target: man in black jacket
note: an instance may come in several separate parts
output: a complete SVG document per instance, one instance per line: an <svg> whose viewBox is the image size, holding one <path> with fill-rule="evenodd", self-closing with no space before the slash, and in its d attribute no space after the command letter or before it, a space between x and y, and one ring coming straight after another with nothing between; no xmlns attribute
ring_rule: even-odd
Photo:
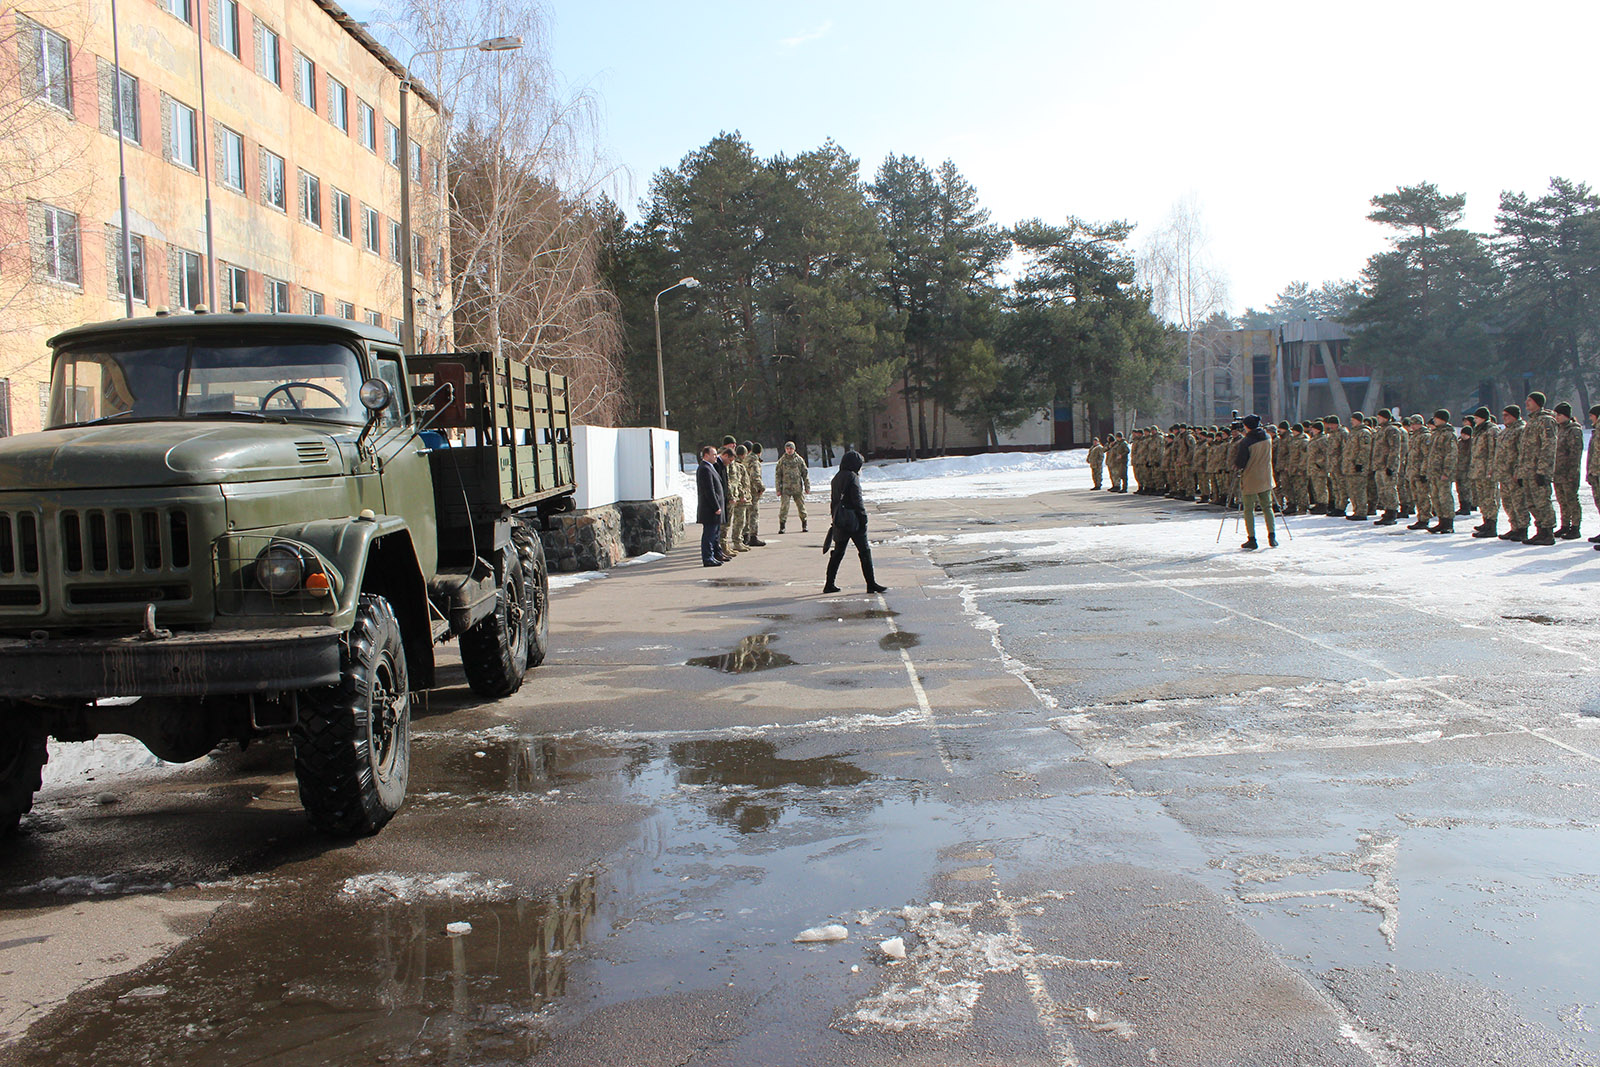
<svg viewBox="0 0 1600 1067"><path fill-rule="evenodd" d="M840 467L831 484L831 504L833 549L828 561L825 593L840 592L835 583L838 569L849 544L853 541L857 548L868 593L880 593L888 590L876 582L871 552L866 535L867 515L861 492L859 473L863 464L863 457L852 449L841 458Z"/></svg>
<svg viewBox="0 0 1600 1067"><path fill-rule="evenodd" d="M701 548L703 567L721 566L718 556L719 532L726 510L726 499L723 479L716 462L717 453L714 446L706 445L701 450L697 474L697 510L696 521L702 524Z"/></svg>

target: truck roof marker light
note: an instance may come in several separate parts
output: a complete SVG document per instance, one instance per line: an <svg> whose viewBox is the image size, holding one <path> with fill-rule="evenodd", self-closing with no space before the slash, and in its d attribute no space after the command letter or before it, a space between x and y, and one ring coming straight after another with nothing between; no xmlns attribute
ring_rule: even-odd
<svg viewBox="0 0 1600 1067"><path fill-rule="evenodd" d="M156 317L168 317L171 313L170 309L167 306L163 305L157 307L154 313Z"/></svg>
<svg viewBox="0 0 1600 1067"><path fill-rule="evenodd" d="M194 315L205 315L209 313L209 307L203 303L194 305L191 310Z"/></svg>
<svg viewBox="0 0 1600 1067"><path fill-rule="evenodd" d="M231 306L232 313L237 314L245 314L248 310L247 305L241 301L235 301Z"/></svg>

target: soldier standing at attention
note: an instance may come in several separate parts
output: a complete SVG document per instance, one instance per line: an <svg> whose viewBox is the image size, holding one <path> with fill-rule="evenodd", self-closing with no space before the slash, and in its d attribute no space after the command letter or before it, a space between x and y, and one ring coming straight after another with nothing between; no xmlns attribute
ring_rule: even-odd
<svg viewBox="0 0 1600 1067"><path fill-rule="evenodd" d="M1291 485L1290 490L1290 512L1295 515L1305 514L1310 506L1310 495L1309 479L1307 474L1308 452L1311 441L1303 423L1296 423L1292 428L1290 461L1287 468Z"/></svg>
<svg viewBox="0 0 1600 1067"><path fill-rule="evenodd" d="M736 553L745 551L748 547L743 541L749 497L748 475L743 456L747 453L743 446L724 445L722 452L729 476L728 525L732 532L725 532L727 552Z"/></svg>
<svg viewBox="0 0 1600 1067"><path fill-rule="evenodd" d="M1586 464L1586 474L1596 506L1600 508L1600 403L1589 408L1589 419L1592 431L1589 443ZM1596 551L1600 551L1600 533L1588 539L1597 545Z"/></svg>
<svg viewBox="0 0 1600 1067"><path fill-rule="evenodd" d="M1453 522L1456 510L1453 486L1457 450L1455 435L1452 431L1450 411L1440 408L1432 416L1433 429L1430 435L1426 476L1431 495L1432 508L1437 517L1437 523L1428 529L1430 533L1453 533Z"/></svg>
<svg viewBox="0 0 1600 1067"><path fill-rule="evenodd" d="M1524 503L1536 526L1536 531L1523 542L1530 545L1553 545L1556 519L1551 495L1557 439L1559 430L1553 417L1545 410L1545 395L1538 391L1529 394L1526 403L1527 415L1519 447L1517 476L1524 494Z"/></svg>
<svg viewBox="0 0 1600 1067"><path fill-rule="evenodd" d="M1498 537L1502 540L1521 542L1526 540L1529 517L1518 476L1519 456L1524 425L1521 420L1521 407L1509 404L1502 412L1503 428L1498 438L1495 456L1495 474L1500 487L1501 504L1508 517L1508 531Z"/></svg>
<svg viewBox="0 0 1600 1067"><path fill-rule="evenodd" d="M1412 530L1424 530L1429 528L1429 521L1433 516L1431 502L1431 491L1427 483L1427 462L1430 435L1423 423L1419 413L1407 417L1408 427L1408 464L1415 510L1415 520L1405 529Z"/></svg>
<svg viewBox="0 0 1600 1067"><path fill-rule="evenodd" d="M1584 447L1582 430L1572 418L1571 404L1563 402L1557 404L1554 409L1558 432L1556 454L1554 464L1554 489L1560 512L1561 524L1554 536L1562 539L1575 540L1580 536L1582 511L1579 495L1579 487Z"/></svg>
<svg viewBox="0 0 1600 1067"><path fill-rule="evenodd" d="M1498 484L1495 474L1495 456L1499 435L1499 426L1491 420L1491 415L1488 407L1479 407L1473 415L1472 445L1469 476L1473 484L1473 500L1479 510L1482 522L1473 531L1473 536L1480 538L1494 537L1497 533L1499 505Z"/></svg>
<svg viewBox="0 0 1600 1067"><path fill-rule="evenodd" d="M1464 417L1458 436L1455 475L1456 489L1458 500L1457 515L1470 515L1473 510L1474 495L1470 475L1472 417Z"/></svg>
<svg viewBox="0 0 1600 1067"><path fill-rule="evenodd" d="M1087 454L1087 459L1092 479L1092 489L1097 490L1102 489L1102 470L1106 450L1101 444L1100 440L1097 435L1091 441Z"/></svg>
<svg viewBox="0 0 1600 1067"><path fill-rule="evenodd" d="M810 491L809 472L806 462L797 452L794 442L785 442L784 453L777 462L775 472L776 488L780 499L779 534L784 532L791 500L796 507L801 524L802 533L807 532L807 518L804 495Z"/></svg>
<svg viewBox="0 0 1600 1067"><path fill-rule="evenodd" d="M762 448L759 442L752 441L745 444L746 452L745 461L748 478L749 500L745 531L745 544L754 547L763 547L766 543L759 539L758 524L758 508L759 498L765 493L765 487L760 456Z"/></svg>
<svg viewBox="0 0 1600 1067"><path fill-rule="evenodd" d="M1344 447L1342 471L1351 503L1351 512L1346 518L1351 521L1364 521L1370 517L1369 501L1367 495L1367 480L1372 461L1372 435L1365 423L1365 415L1357 410L1350 415L1348 435Z"/></svg>
<svg viewBox="0 0 1600 1067"><path fill-rule="evenodd" d="M1376 414L1377 425L1373 435L1371 462L1374 477L1376 496L1375 506L1383 513L1373 525L1380 526L1396 525L1399 517L1398 475L1400 456L1404 443L1400 429L1393 422L1392 411L1381 407Z"/></svg>
<svg viewBox="0 0 1600 1067"><path fill-rule="evenodd" d="M1312 504L1310 512L1314 514L1327 514L1329 499L1327 473L1327 443L1323 423L1319 420L1314 419L1308 424L1309 438L1307 461L1307 472Z"/></svg>
<svg viewBox="0 0 1600 1067"><path fill-rule="evenodd" d="M1121 432L1117 432L1107 452L1109 459L1109 490L1113 492L1127 493L1129 446Z"/></svg>

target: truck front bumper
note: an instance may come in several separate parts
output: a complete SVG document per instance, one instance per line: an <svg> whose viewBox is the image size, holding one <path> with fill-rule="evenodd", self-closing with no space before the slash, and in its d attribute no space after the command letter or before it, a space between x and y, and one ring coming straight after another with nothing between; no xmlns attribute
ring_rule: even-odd
<svg viewBox="0 0 1600 1067"><path fill-rule="evenodd" d="M149 640L137 635L104 638L32 639L0 638L0 698L85 700L117 696L205 696L298 690L332 684L341 676L341 632L329 626L288 629L185 633Z"/></svg>

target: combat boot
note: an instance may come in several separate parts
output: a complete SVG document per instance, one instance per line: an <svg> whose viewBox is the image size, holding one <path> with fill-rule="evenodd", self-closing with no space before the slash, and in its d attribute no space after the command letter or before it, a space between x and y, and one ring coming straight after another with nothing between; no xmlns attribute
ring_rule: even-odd
<svg viewBox="0 0 1600 1067"><path fill-rule="evenodd" d="M1514 529L1509 529L1506 533L1499 535L1499 539L1514 542L1521 543L1526 541L1528 535L1526 526Z"/></svg>
<svg viewBox="0 0 1600 1067"><path fill-rule="evenodd" d="M803 534L804 533L808 532L808 526L806 520L803 519L801 529Z"/></svg>
<svg viewBox="0 0 1600 1067"><path fill-rule="evenodd" d="M752 537L745 543L749 547L764 547L767 543L756 537Z"/></svg>
<svg viewBox="0 0 1600 1067"><path fill-rule="evenodd" d="M1398 515L1393 510L1385 510L1377 521L1373 522L1375 526L1389 526L1398 524Z"/></svg>
<svg viewBox="0 0 1600 1067"><path fill-rule="evenodd" d="M1246 551L1255 550L1259 547L1257 541L1253 539L1245 541L1241 546L1241 549Z"/></svg>
<svg viewBox="0 0 1600 1067"><path fill-rule="evenodd" d="M1453 533L1453 516L1451 517L1441 517L1435 525L1427 528L1431 534Z"/></svg>
<svg viewBox="0 0 1600 1067"><path fill-rule="evenodd" d="M778 534L782 536L785 532L785 524L780 521L780 525L778 529Z"/></svg>
<svg viewBox="0 0 1600 1067"><path fill-rule="evenodd" d="M1406 529L1411 530L1424 530L1429 529L1428 520L1424 517L1419 517L1416 521L1407 526Z"/></svg>
<svg viewBox="0 0 1600 1067"><path fill-rule="evenodd" d="M1525 539L1523 543L1529 545L1552 546L1555 542L1554 532L1549 527L1538 527L1534 535Z"/></svg>
<svg viewBox="0 0 1600 1067"><path fill-rule="evenodd" d="M1486 538L1497 537L1498 521L1497 517L1488 521L1473 530L1472 536L1476 538Z"/></svg>
<svg viewBox="0 0 1600 1067"><path fill-rule="evenodd" d="M1364 521L1369 517L1368 513L1362 512L1353 512L1346 516L1347 521Z"/></svg>
<svg viewBox="0 0 1600 1067"><path fill-rule="evenodd" d="M1558 536L1566 540L1577 540L1581 535L1580 528L1576 525L1572 525L1565 528L1565 531L1558 533Z"/></svg>

